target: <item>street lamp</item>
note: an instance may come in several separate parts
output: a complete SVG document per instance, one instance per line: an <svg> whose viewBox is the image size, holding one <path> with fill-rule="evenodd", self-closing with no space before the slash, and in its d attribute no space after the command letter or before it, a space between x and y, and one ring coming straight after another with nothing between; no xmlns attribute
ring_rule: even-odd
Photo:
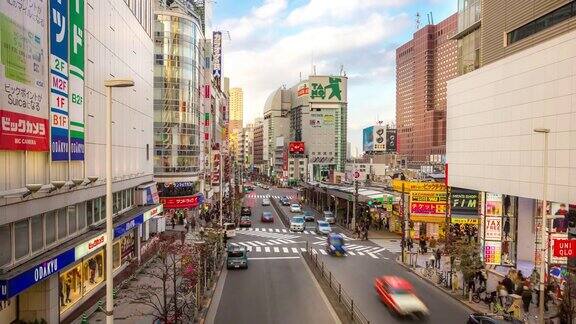
<svg viewBox="0 0 576 324"><path fill-rule="evenodd" d="M550 132L550 129L542 128L536 128L533 132L544 134L544 147L543 166L544 170L543 181L542 216L541 235L541 245L542 243L541 252L540 268L539 301L539 322L543 324L544 323L545 297L545 276L546 270L547 248L548 243L547 230L547 197L548 175L548 136Z"/></svg>
<svg viewBox="0 0 576 324"><path fill-rule="evenodd" d="M106 89L107 102L106 105L106 237L107 241L106 246L106 310L106 324L114 324L113 306L113 268L112 263L114 231L113 230L113 218L112 185L112 88L130 87L134 85L134 81L127 79L111 79L104 82Z"/></svg>

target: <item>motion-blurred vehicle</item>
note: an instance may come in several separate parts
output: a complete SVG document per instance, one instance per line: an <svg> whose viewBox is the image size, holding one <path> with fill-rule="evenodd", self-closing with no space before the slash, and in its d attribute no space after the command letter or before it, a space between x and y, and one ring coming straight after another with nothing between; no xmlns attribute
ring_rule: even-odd
<svg viewBox="0 0 576 324"><path fill-rule="evenodd" d="M234 223L224 223L223 226L224 228L225 238L231 238L236 236L236 230L235 232L236 227Z"/></svg>
<svg viewBox="0 0 576 324"><path fill-rule="evenodd" d="M426 318L429 314L429 310L421 300L414 293L412 285L405 279L395 276L383 276L375 279L374 285L377 293L381 301L392 311L399 316L415 316L421 319Z"/></svg>
<svg viewBox="0 0 576 324"><path fill-rule="evenodd" d="M332 230L330 226L327 222L322 220L318 220L316 224L316 226L315 230L317 234L326 235L330 234Z"/></svg>
<svg viewBox="0 0 576 324"><path fill-rule="evenodd" d="M289 206L290 204L290 199L287 197L285 196L280 198L281 205L285 206Z"/></svg>
<svg viewBox="0 0 576 324"><path fill-rule="evenodd" d="M264 211L262 214L261 218L261 222L274 222L274 219L272 213L267 211Z"/></svg>
<svg viewBox="0 0 576 324"><path fill-rule="evenodd" d="M227 250L227 257L226 261L227 269L241 268L246 269L248 268L248 264L247 253L246 247L228 245Z"/></svg>
<svg viewBox="0 0 576 324"><path fill-rule="evenodd" d="M498 324L511 323L504 317L506 316L492 314L474 313L469 315L468 319L467 324ZM520 320L518 323L522 323Z"/></svg>
<svg viewBox="0 0 576 324"><path fill-rule="evenodd" d="M250 216L252 215L251 208L252 207L244 206L241 209L241 214L239 215L244 216Z"/></svg>
<svg viewBox="0 0 576 324"><path fill-rule="evenodd" d="M346 252L345 241L342 235L337 233L329 233L327 236L326 252L331 255L334 256L345 256Z"/></svg>
<svg viewBox="0 0 576 324"><path fill-rule="evenodd" d="M290 230L292 231L296 231L303 232L305 228L305 221L303 216L293 216L290 221Z"/></svg>
<svg viewBox="0 0 576 324"><path fill-rule="evenodd" d="M332 225L333 223L334 225L336 221L334 215L331 211L323 211L323 217L325 221Z"/></svg>
<svg viewBox="0 0 576 324"><path fill-rule="evenodd" d="M239 227L251 227L251 220L249 216L243 216L240 218Z"/></svg>
<svg viewBox="0 0 576 324"><path fill-rule="evenodd" d="M263 198L262 201L262 206L270 206L270 199L268 198Z"/></svg>
<svg viewBox="0 0 576 324"><path fill-rule="evenodd" d="M271 189L270 188L268 185L262 185L262 189L267 190Z"/></svg>
<svg viewBox="0 0 576 324"><path fill-rule="evenodd" d="M313 212L309 211L304 211L304 217L306 222L311 222L315 221L314 215Z"/></svg>
<svg viewBox="0 0 576 324"><path fill-rule="evenodd" d="M290 212L295 213L301 213L301 206L298 204L291 204L290 207Z"/></svg>

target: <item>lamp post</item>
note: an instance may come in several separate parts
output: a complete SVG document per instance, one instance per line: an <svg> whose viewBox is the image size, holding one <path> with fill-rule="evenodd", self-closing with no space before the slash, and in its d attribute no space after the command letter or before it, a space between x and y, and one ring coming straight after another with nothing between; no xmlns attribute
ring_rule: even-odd
<svg viewBox="0 0 576 324"><path fill-rule="evenodd" d="M533 132L544 134L544 140L543 167L544 171L543 178L542 218L541 233L541 254L540 267L539 300L539 323L544 323L545 299L545 280L547 252L548 239L547 234L547 197L548 175L548 136L550 132L550 129L542 128L536 128Z"/></svg>
<svg viewBox="0 0 576 324"><path fill-rule="evenodd" d="M107 102L106 103L106 191L106 260L105 264L106 272L106 324L113 324L114 320L113 309L114 309L113 294L113 268L112 263L114 231L113 230L113 218L112 185L112 88L130 87L134 85L134 81L127 79L111 79L104 82L106 89Z"/></svg>

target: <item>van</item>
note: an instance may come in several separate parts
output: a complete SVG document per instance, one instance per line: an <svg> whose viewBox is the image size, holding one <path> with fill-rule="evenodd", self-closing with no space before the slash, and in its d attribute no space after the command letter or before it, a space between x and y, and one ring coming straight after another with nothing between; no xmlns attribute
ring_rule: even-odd
<svg viewBox="0 0 576 324"><path fill-rule="evenodd" d="M245 247L233 246L229 245L227 249L227 261L226 259L227 269L241 268L246 269L248 268L247 251Z"/></svg>
<svg viewBox="0 0 576 324"><path fill-rule="evenodd" d="M235 229L236 227L234 223L225 223L223 224L226 237L226 238L230 238L235 237L236 233L235 234Z"/></svg>
<svg viewBox="0 0 576 324"><path fill-rule="evenodd" d="M332 225L333 223L334 225L336 221L335 220L334 214L330 211L323 211L323 217L326 222Z"/></svg>

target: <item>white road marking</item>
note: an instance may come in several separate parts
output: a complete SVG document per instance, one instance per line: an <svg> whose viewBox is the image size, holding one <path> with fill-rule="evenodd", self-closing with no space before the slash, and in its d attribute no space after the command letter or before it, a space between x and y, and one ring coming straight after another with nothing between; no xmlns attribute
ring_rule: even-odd
<svg viewBox="0 0 576 324"><path fill-rule="evenodd" d="M275 247L273 248L275 253L279 253L280 252L278 247Z"/></svg>
<svg viewBox="0 0 576 324"><path fill-rule="evenodd" d="M236 243L231 242L230 244L234 246L240 246Z"/></svg>
<svg viewBox="0 0 576 324"><path fill-rule="evenodd" d="M287 230L286 229L282 229L283 234L284 233L287 233Z"/></svg>
<svg viewBox="0 0 576 324"><path fill-rule="evenodd" d="M347 251L347 254L354 256L355 256L355 253L351 251Z"/></svg>
<svg viewBox="0 0 576 324"><path fill-rule="evenodd" d="M286 244L292 243L291 242L286 240L279 239L276 241Z"/></svg>
<svg viewBox="0 0 576 324"><path fill-rule="evenodd" d="M248 246L247 249L247 251L251 252L252 250L252 246Z"/></svg>
<svg viewBox="0 0 576 324"><path fill-rule="evenodd" d="M314 249L310 250L312 251L312 254L318 254L316 250Z"/></svg>
<svg viewBox="0 0 576 324"><path fill-rule="evenodd" d="M292 248L292 252L294 253L298 253L298 249L296 248Z"/></svg>
<svg viewBox="0 0 576 324"><path fill-rule="evenodd" d="M357 251L355 252L359 254L357 255L362 255L362 256L365 254L359 251Z"/></svg>
<svg viewBox="0 0 576 324"><path fill-rule="evenodd" d="M368 255L369 255L373 258L378 259L378 256L377 256L372 253L368 253Z"/></svg>
<svg viewBox="0 0 576 324"><path fill-rule="evenodd" d="M289 253L288 248L284 247L282 249L284 253Z"/></svg>
<svg viewBox="0 0 576 324"><path fill-rule="evenodd" d="M260 231L260 229L258 228L254 228L254 231Z"/></svg>
<svg viewBox="0 0 576 324"><path fill-rule="evenodd" d="M272 244L280 244L280 242L275 240L270 240L269 242Z"/></svg>
<svg viewBox="0 0 576 324"><path fill-rule="evenodd" d="M239 244L245 246L245 247L249 247L251 246L243 242L239 242Z"/></svg>
<svg viewBox="0 0 576 324"><path fill-rule="evenodd" d="M387 249L385 248L380 248L371 252L374 253L378 253L383 251Z"/></svg>
<svg viewBox="0 0 576 324"><path fill-rule="evenodd" d="M325 242L324 241L321 241L317 242L313 243L313 244L318 245L325 244Z"/></svg>
<svg viewBox="0 0 576 324"><path fill-rule="evenodd" d="M248 258L248 260L274 260L291 259L298 259L301 257L299 256L288 256L286 257L264 257Z"/></svg>
<svg viewBox="0 0 576 324"><path fill-rule="evenodd" d="M269 253L270 252L270 248L269 247L265 247L264 249L266 253Z"/></svg>
<svg viewBox="0 0 576 324"><path fill-rule="evenodd" d="M259 245L254 242L246 242L249 244L253 246L257 246Z"/></svg>
<svg viewBox="0 0 576 324"><path fill-rule="evenodd" d="M327 252L325 250L321 249L320 251L323 255L327 255Z"/></svg>
<svg viewBox="0 0 576 324"><path fill-rule="evenodd" d="M255 243L261 246L265 246L267 245L263 243L258 241L255 241Z"/></svg>
<svg viewBox="0 0 576 324"><path fill-rule="evenodd" d="M281 231L278 229L274 229L276 230L274 231L279 233Z"/></svg>
<svg viewBox="0 0 576 324"><path fill-rule="evenodd" d="M256 252L261 252L261 247L256 247L255 251L256 249Z"/></svg>
<svg viewBox="0 0 576 324"><path fill-rule="evenodd" d="M306 248L300 248L302 252L306 252Z"/></svg>

